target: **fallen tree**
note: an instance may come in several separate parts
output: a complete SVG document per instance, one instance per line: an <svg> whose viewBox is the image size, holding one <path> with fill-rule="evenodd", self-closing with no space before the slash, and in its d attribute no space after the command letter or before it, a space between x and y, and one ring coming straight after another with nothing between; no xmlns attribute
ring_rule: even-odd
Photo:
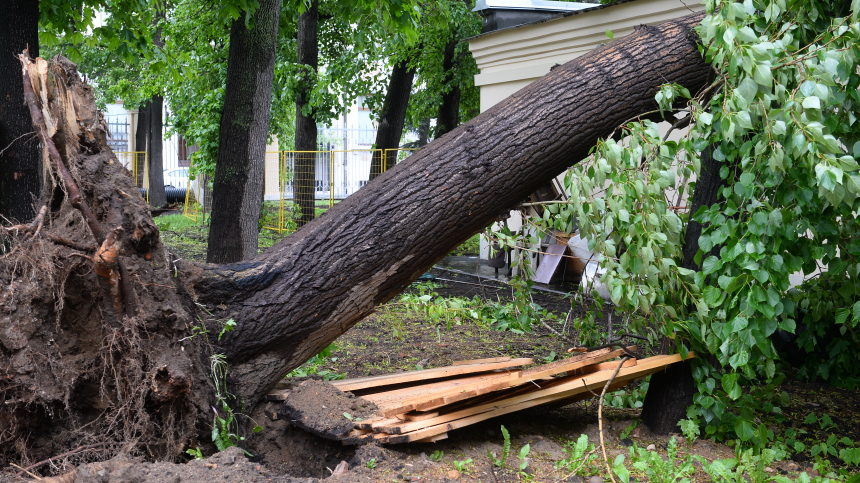
<svg viewBox="0 0 860 483"><path fill-rule="evenodd" d="M133 181L107 146L104 123L86 86L70 62L21 59L34 125L42 134L54 188L44 200L43 218L2 231L13 248L0 261L0 391L5 402L0 410L0 442L5 458L37 459L70 447L112 440L136 444L154 458L175 458L197 435L210 432L211 407L231 394L234 408L251 408L283 375L307 360L384 302L393 297L455 247L490 224L502 212L587 155L594 143L625 121L655 108L654 94L662 84L676 82L695 92L705 84L710 69L700 56L692 29L702 18L697 14L656 26L641 26L636 32L566 64L418 152L265 253L243 263L208 265L175 260L163 244Z"/></svg>

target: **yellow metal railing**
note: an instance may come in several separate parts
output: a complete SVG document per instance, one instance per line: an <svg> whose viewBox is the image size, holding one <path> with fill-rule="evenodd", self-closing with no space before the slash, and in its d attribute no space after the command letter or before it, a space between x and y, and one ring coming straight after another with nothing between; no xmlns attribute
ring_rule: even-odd
<svg viewBox="0 0 860 483"><path fill-rule="evenodd" d="M187 185L186 196L183 211L183 216L190 219L194 220L195 223L202 222L201 215L201 205L205 203L206 185L207 181L205 176L201 174L197 174L194 181L189 180ZM189 170L190 171L194 164L194 154L191 155Z"/></svg>
<svg viewBox="0 0 860 483"><path fill-rule="evenodd" d="M146 151L121 151L119 152L114 152L121 164L132 172L133 179L137 187L145 190L147 204L149 201L149 161Z"/></svg>
<svg viewBox="0 0 860 483"><path fill-rule="evenodd" d="M275 211L274 216L265 215L263 228L281 233L295 230L295 218L300 215L296 205L308 194L313 198L302 204L313 204L315 210L332 208L335 204L358 190L368 182L374 155L381 156L384 171L393 158L395 164L409 156L416 149L391 149L383 151L377 150L276 151L266 152L264 164L264 202L275 204L263 208ZM205 181L198 176L198 182L189 184L183 215L196 221L200 221L201 205L205 210Z"/></svg>

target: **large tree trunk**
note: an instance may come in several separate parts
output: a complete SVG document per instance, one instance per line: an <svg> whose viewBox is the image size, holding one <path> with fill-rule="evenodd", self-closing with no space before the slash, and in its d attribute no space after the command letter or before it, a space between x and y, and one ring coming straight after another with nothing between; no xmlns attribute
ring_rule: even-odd
<svg viewBox="0 0 860 483"><path fill-rule="evenodd" d="M297 49L298 63L307 69L296 103L295 155L293 181L294 191L294 200L300 212L297 224L300 228L315 218L316 171L317 153L318 149L316 120L309 100L318 67L318 0L312 0L306 11L300 15L298 20Z"/></svg>
<svg viewBox="0 0 860 483"><path fill-rule="evenodd" d="M405 122L407 109L416 68L409 65L412 59L408 58L394 64L386 95L380 112L376 138L374 146L375 150L372 160L369 179L372 180L395 165L397 152L387 153L388 150L399 148Z"/></svg>
<svg viewBox="0 0 860 483"><path fill-rule="evenodd" d="M443 56L443 70L445 73L445 85L442 97L442 102L439 107L435 135L437 139L458 126L460 118L460 104L461 90L459 84L455 78L454 72L459 62L459 58L455 58L457 46L459 42L455 32L447 43Z"/></svg>
<svg viewBox="0 0 860 483"><path fill-rule="evenodd" d="M167 204L166 197L163 172L164 168L163 141L164 97L156 93L149 102L150 125L148 142L149 162L149 202L151 206L161 207ZM157 48L164 48L162 37L162 27L158 24L153 38L153 42ZM163 7L156 6L156 22L165 18L166 12Z"/></svg>
<svg viewBox="0 0 860 483"><path fill-rule="evenodd" d="M27 48L35 58L39 55L38 31L39 11L39 0L10 0L2 6L4 20L0 32L0 80L0 152L0 216L21 222L28 221L34 217L33 205L40 190L42 174L41 151L34 136L28 109L25 103L19 73L21 68L16 56Z"/></svg>
<svg viewBox="0 0 860 483"><path fill-rule="evenodd" d="M166 195L164 187L163 164L163 108L164 98L159 95L154 95L149 102L149 117L150 125L148 141L149 165L148 173L149 189L149 204L156 207L160 207L166 205Z"/></svg>
<svg viewBox="0 0 860 483"><path fill-rule="evenodd" d="M688 360L674 365L666 370L652 375L644 403L641 417L644 424L655 434L668 434L672 432L680 432L678 421L687 417L686 410L692 404L696 390L691 368L692 361ZM701 154L701 172L689 202L690 207L689 212L691 218L687 225L684 242L682 267L698 271L701 267L695 261L695 256L699 249L698 240L703 227L691 217L703 206L710 206L718 201L720 190L725 183L719 174L722 163L713 158L711 147ZM664 339L663 347L668 348L671 341ZM703 256L720 253L716 246L711 253Z"/></svg>
<svg viewBox="0 0 860 483"><path fill-rule="evenodd" d="M146 172L146 165L148 165L149 152L150 122L150 101L146 100L139 105L138 112L138 120L135 135L135 151L147 153L141 158L138 154L130 161L136 165L129 167L130 171L136 172L136 177L135 181L138 186L144 186L143 182L143 178Z"/></svg>
<svg viewBox="0 0 860 483"><path fill-rule="evenodd" d="M253 257L258 250L259 218L264 177L264 160L268 130L280 4L280 0L263 0L254 14L254 27L248 30L243 15L232 22L224 109L221 120L218 154L214 180L211 222L208 241L207 261L211 263L235 262Z"/></svg>
<svg viewBox="0 0 860 483"><path fill-rule="evenodd" d="M55 440L68 447L87 442L134 440L158 457L174 457L190 439L208 430L215 393L210 377L210 364L222 360L229 364L229 390L248 411L287 372L301 364L374 310L374 306L392 298L452 249L490 223L499 211L514 205L551 178L587 156L591 146L625 120L656 108L654 94L663 83L676 82L695 92L705 84L709 68L699 55L692 28L702 17L695 15L656 27L647 27L564 65L440 139L428 145L268 251L242 263L212 265L177 262L164 249L144 203L134 193L133 183L111 155L91 94L69 64L52 66L53 79L60 79L50 101L52 117L62 122L54 138L61 145L57 169L83 189L53 190L52 210L38 237L23 240L15 257L0 260L0 286L17 288L0 291L0 365L13 377L0 379L7 403L0 407L0 419L14 421L10 436L22 444L29 433L33 456L51 456L61 448L42 444ZM236 329L219 337L220 329L231 318ZM86 133L64 120L77 118L87 127ZM14 451L15 445L0 440L2 451ZM81 98L67 103L67 91ZM37 227L23 227L20 232L36 233ZM60 236L74 240L63 245Z"/></svg>

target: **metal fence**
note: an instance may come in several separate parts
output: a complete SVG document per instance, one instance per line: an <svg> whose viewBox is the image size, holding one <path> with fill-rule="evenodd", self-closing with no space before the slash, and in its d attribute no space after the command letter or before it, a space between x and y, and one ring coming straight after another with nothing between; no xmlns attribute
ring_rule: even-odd
<svg viewBox="0 0 860 483"><path fill-rule="evenodd" d="M136 186L140 189L145 190L145 197L148 204L149 200L149 163L146 151L115 151L114 153L121 164L131 172Z"/></svg>
<svg viewBox="0 0 860 483"><path fill-rule="evenodd" d="M392 149L384 151L367 149L361 150L279 151L267 152L265 158L264 201L264 228L280 232L294 231L298 203L303 200L305 205L313 203L317 209L327 209L357 191L368 183L374 154L382 160L382 171L409 156L415 149ZM198 179L189 182L184 211L185 216L199 222L210 206L211 194L207 181Z"/></svg>

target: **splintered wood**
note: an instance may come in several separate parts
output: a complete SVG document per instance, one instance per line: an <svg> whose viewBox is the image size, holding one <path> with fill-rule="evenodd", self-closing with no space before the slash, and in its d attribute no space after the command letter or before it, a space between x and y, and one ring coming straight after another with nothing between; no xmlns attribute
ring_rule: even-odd
<svg viewBox="0 0 860 483"><path fill-rule="evenodd" d="M446 438L448 432L495 417L541 405L560 407L599 394L618 366L623 364L609 387L613 390L654 373L682 360L680 355L661 355L639 360L631 357L624 361L613 360L635 351L636 346L625 349L602 349L546 364L520 369L533 363L533 359L492 358L456 362L450 366L424 370L337 381L331 383L342 391L350 391L380 408L374 418L353 422L353 431L338 438L345 444L358 444L366 442L397 443L437 441ZM270 396L270 400L284 400L284 390Z"/></svg>

